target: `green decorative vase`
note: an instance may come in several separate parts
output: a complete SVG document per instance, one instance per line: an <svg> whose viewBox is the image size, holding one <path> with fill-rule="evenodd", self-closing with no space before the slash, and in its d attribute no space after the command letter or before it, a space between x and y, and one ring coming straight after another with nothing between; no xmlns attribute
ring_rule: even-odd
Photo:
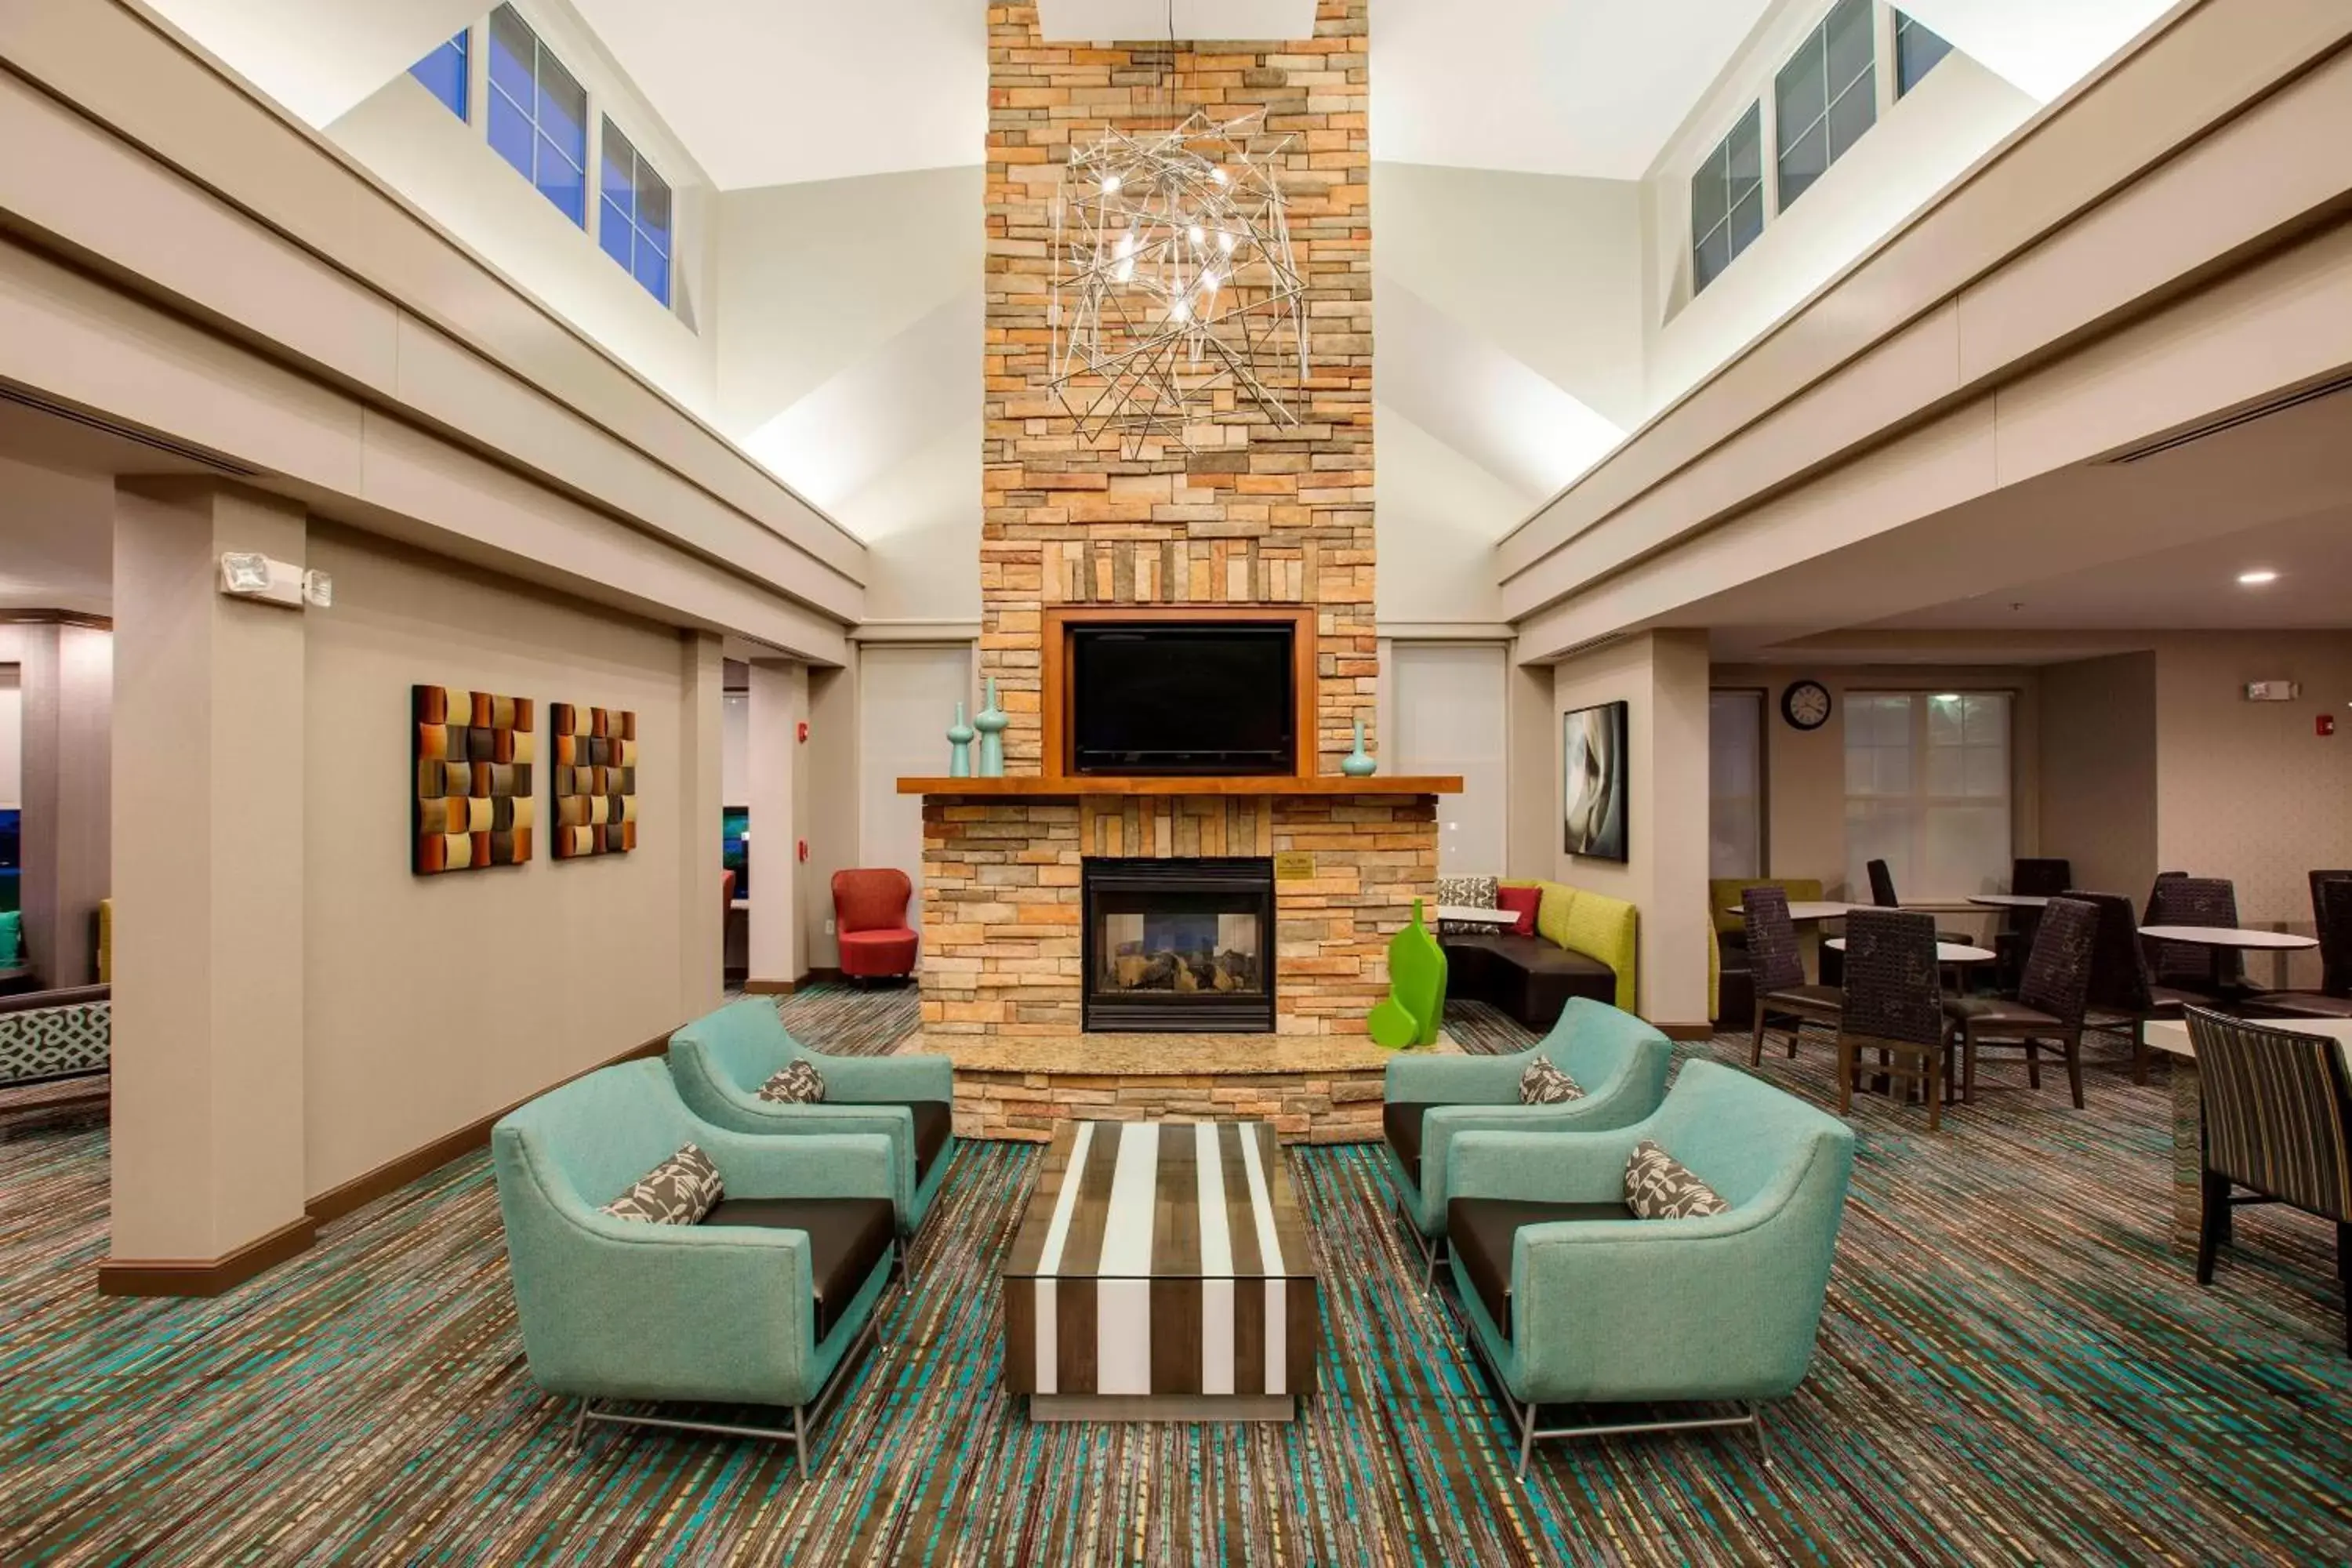
<svg viewBox="0 0 2352 1568"><path fill-rule="evenodd" d="M1390 1049L1424 1047L1436 1043L1447 986L1447 964L1444 952L1424 923L1422 900L1415 899L1412 920L1389 944L1391 995L1373 1008L1367 1022L1374 1043Z"/></svg>
<svg viewBox="0 0 2352 1568"><path fill-rule="evenodd" d="M1354 744L1352 752L1341 761L1340 768L1343 774L1349 777L1369 777L1377 771L1377 760L1365 750L1365 731L1363 720L1360 717L1354 721Z"/></svg>
<svg viewBox="0 0 2352 1568"><path fill-rule="evenodd" d="M964 703L960 701L956 704L954 722L946 732L950 744L950 756L949 776L959 778L972 776L971 743L976 732L966 721Z"/></svg>
<svg viewBox="0 0 2352 1568"><path fill-rule="evenodd" d="M982 777L1003 777L1004 773L1003 733L1009 724L1009 716L999 707L996 678L991 676L986 683L984 706L973 718L972 722L980 736L978 774Z"/></svg>

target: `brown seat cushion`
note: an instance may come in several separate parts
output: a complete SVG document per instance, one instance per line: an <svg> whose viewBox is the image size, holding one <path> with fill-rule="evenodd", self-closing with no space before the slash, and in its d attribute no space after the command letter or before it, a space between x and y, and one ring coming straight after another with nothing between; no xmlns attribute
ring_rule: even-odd
<svg viewBox="0 0 2352 1568"><path fill-rule="evenodd" d="M907 1106L912 1114L916 1152L916 1181L918 1187L925 1181L941 1151L946 1147L952 1131L952 1107L949 1102L915 1101Z"/></svg>
<svg viewBox="0 0 2352 1568"><path fill-rule="evenodd" d="M1455 1197L1447 1205L1447 1235L1450 1245L1492 1321L1507 1338L1512 1336L1510 1278L1513 1246L1517 1231L1523 1226L1566 1221L1633 1220L1636 1216L1622 1200L1580 1204Z"/></svg>
<svg viewBox="0 0 2352 1568"><path fill-rule="evenodd" d="M894 1205L890 1199L826 1197L768 1199L727 1198L716 1205L700 1223L705 1226L741 1226L804 1231L808 1236L815 1309L815 1338L822 1342L890 1248L896 1231Z"/></svg>
<svg viewBox="0 0 2352 1568"><path fill-rule="evenodd" d="M1979 1034L1997 1029L2040 1029L2056 1033L2064 1031L2064 1023L2054 1016L2012 999L1983 995L1946 999L1943 1008L1948 1018L1969 1025Z"/></svg>
<svg viewBox="0 0 2352 1568"><path fill-rule="evenodd" d="M1836 1015L1843 1011L1843 991L1841 987L1821 984L1802 984L1781 988L1767 993L1764 1000L1768 1010L1777 1006L1801 1011Z"/></svg>
<svg viewBox="0 0 2352 1568"><path fill-rule="evenodd" d="M1390 1147L1418 1185L1423 1142L1423 1120L1430 1107L1422 1103L1391 1101L1383 1105L1382 1114L1383 1132Z"/></svg>

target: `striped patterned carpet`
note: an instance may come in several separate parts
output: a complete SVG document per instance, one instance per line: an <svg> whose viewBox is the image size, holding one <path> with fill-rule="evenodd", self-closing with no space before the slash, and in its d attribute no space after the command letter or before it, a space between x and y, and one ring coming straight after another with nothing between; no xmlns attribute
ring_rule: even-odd
<svg viewBox="0 0 2352 1568"><path fill-rule="evenodd" d="M917 1257L919 1285L888 1311L890 1350L824 1425L816 1481L767 1446L611 1432L568 1458L561 1410L532 1390L520 1361L487 1161L471 1156L331 1227L321 1247L218 1302L103 1300L89 1279L104 1245L104 1131L35 1132L0 1148L0 1563L2340 1563L2352 1559L2352 1394L2328 1228L2291 1215L2250 1210L2215 1290L2200 1292L2165 1242L2164 1092L2102 1068L2087 1114L2005 1086L1929 1139L1915 1115L1866 1105L1855 1187L1812 1378L1769 1417L1777 1467L1761 1469L1751 1441L1708 1435L1541 1449L1528 1485L1514 1483L1503 1423L1390 1226L1377 1150L1294 1151L1290 1166L1327 1271L1325 1392L1291 1428L1030 1426L996 1389L995 1280L1036 1156L1013 1145L966 1146ZM911 994L814 990L782 1004L793 1028L837 1051L877 1051L913 1024ZM1822 1046L1767 1059L1766 1076L1819 1101L1828 1091ZM1471 1049L1514 1047L1525 1035L1484 1008L1462 1007L1449 1022ZM1689 1047L1745 1060L1744 1041Z"/></svg>

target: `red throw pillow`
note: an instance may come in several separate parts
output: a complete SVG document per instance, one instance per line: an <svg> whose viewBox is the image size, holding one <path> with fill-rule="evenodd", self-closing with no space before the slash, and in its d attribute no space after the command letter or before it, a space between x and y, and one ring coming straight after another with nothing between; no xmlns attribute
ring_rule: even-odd
<svg viewBox="0 0 2352 1568"><path fill-rule="evenodd" d="M1504 886L1496 889L1496 907L1517 916L1516 922L1507 929L1507 933L1521 936L1533 936L1541 890L1536 886L1517 887Z"/></svg>

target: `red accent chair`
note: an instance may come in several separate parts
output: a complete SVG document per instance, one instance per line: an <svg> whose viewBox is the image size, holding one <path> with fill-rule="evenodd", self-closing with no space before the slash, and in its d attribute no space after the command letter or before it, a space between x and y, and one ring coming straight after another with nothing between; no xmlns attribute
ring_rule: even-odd
<svg viewBox="0 0 2352 1568"><path fill-rule="evenodd" d="M860 979L909 976L917 961L919 934L908 926L906 916L912 892L910 879L898 868L844 869L834 874L832 884L842 970L846 978Z"/></svg>

